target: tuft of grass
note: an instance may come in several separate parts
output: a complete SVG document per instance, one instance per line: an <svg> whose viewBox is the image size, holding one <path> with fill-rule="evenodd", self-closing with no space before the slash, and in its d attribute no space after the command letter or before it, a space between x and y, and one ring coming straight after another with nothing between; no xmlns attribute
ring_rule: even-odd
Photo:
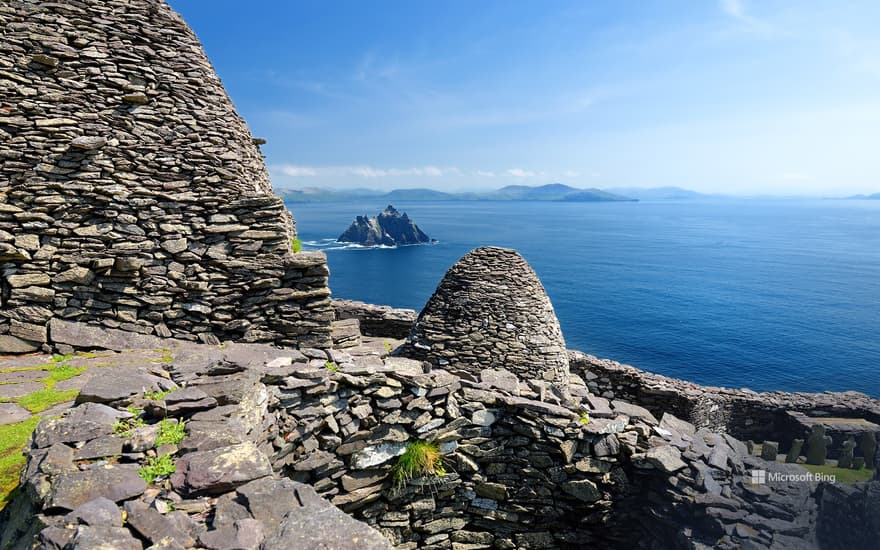
<svg viewBox="0 0 880 550"><path fill-rule="evenodd" d="M49 370L49 376L46 381L48 385L75 377L84 372L87 368L83 367L77 368L66 364L62 364L58 363Z"/></svg>
<svg viewBox="0 0 880 550"><path fill-rule="evenodd" d="M589 424L591 420L588 413L585 411L580 411L579 414L579 422L583 425L587 425Z"/></svg>
<svg viewBox="0 0 880 550"><path fill-rule="evenodd" d="M149 390L144 392L144 398L148 400L153 400L158 401L163 399L175 390L171 389L172 390L157 391Z"/></svg>
<svg viewBox="0 0 880 550"><path fill-rule="evenodd" d="M446 472L444 463L438 443L417 440L408 444L406 450L399 458L397 464L392 468L393 479L399 486L416 477L435 476L444 476Z"/></svg>
<svg viewBox="0 0 880 550"><path fill-rule="evenodd" d="M386 341L384 343L383 341L383 346L386 352L389 353L392 351L393 347L391 343Z"/></svg>
<svg viewBox="0 0 880 550"><path fill-rule="evenodd" d="M296 238L294 238L291 244L293 253L298 253L302 251L302 243L300 239Z"/></svg>
<svg viewBox="0 0 880 550"><path fill-rule="evenodd" d="M18 485L20 473L26 463L26 459L22 452L26 446L32 432L41 419L37 415L27 420L17 423L0 426L0 511L4 508L11 500Z"/></svg>
<svg viewBox="0 0 880 550"><path fill-rule="evenodd" d="M870 481L874 474L873 470L865 468L858 470L837 467L828 464L824 465L819 465L799 464L811 472L817 474L830 475L834 475L837 483L851 484L859 482Z"/></svg>
<svg viewBox="0 0 880 550"><path fill-rule="evenodd" d="M60 355L56 354L52 356L51 361L53 363L62 363L70 360L76 357L76 354L70 354Z"/></svg>
<svg viewBox="0 0 880 550"><path fill-rule="evenodd" d="M113 424L113 433L126 438L130 436L133 429L147 425L144 420L137 415L133 418L123 419L118 421Z"/></svg>
<svg viewBox="0 0 880 550"><path fill-rule="evenodd" d="M339 366L336 364L328 360L329 361L326 361L324 365L325 367L326 368L332 372L335 372L339 370Z"/></svg>
<svg viewBox="0 0 880 550"><path fill-rule="evenodd" d="M139 470L139 476L148 483L153 483L157 478L167 476L173 474L176 470L176 466L171 456L166 454L158 457L150 457L144 465Z"/></svg>
<svg viewBox="0 0 880 550"><path fill-rule="evenodd" d="M183 440L186 434L185 431L185 425L183 421L175 423L167 419L163 419L159 424L159 433L156 441L156 445L169 444L178 444Z"/></svg>
<svg viewBox="0 0 880 550"><path fill-rule="evenodd" d="M59 391L47 385L47 387L17 399L16 402L23 407L33 413L39 413L57 404L74 400L80 391L74 389L63 391Z"/></svg>

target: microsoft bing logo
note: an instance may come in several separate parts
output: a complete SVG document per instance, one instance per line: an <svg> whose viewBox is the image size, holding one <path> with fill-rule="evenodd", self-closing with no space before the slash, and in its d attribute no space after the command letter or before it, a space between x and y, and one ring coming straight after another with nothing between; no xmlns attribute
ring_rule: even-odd
<svg viewBox="0 0 880 550"><path fill-rule="evenodd" d="M751 470L751 484L756 485L765 485L767 481L767 472L764 470Z"/></svg>

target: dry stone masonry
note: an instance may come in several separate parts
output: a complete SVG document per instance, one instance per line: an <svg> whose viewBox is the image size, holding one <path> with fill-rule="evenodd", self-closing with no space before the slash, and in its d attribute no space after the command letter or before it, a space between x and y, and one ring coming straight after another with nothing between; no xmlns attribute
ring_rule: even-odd
<svg viewBox="0 0 880 550"><path fill-rule="evenodd" d="M514 372L523 379L542 379L550 382L565 383L569 369L563 336L551 303L538 277L526 261L514 250L495 247L483 247L469 252L450 268L420 314L409 336L405 353L409 356L425 359L452 372L478 377L483 369L503 368Z"/></svg>
<svg viewBox="0 0 880 550"><path fill-rule="evenodd" d="M194 34L162 0L71 0L57 3L14 0L0 4L0 353L32 351L52 343L53 320L88 322L130 332L212 342L227 339L288 345L329 345L331 317L325 257L320 253L291 253L295 226L281 199L273 195L262 156L244 121L238 115Z"/></svg>
<svg viewBox="0 0 880 550"><path fill-rule="evenodd" d="M426 373L422 362L388 355L382 339L364 337L364 344L347 349L279 349L259 344L185 344L144 357L128 376L93 376L84 386L75 406L59 417L42 421L32 436L20 494L0 518L0 548L104 548L245 548L411 549L616 548L817 548L817 526L823 513L816 500L816 484L776 482L754 486L749 475L752 468L781 473L804 472L798 465L772 464L749 455L745 445L734 438L701 429L665 413L659 420L643 407L593 396L577 376L570 378L567 405L540 399L543 385L519 380L511 372L487 370L474 382L437 368ZM397 459L413 441L434 441L443 455L446 475L420 476L400 484L391 473ZM140 476L143 467L162 454L170 457L175 469L148 482ZM174 444L159 439L163 424L184 422L185 438Z"/></svg>

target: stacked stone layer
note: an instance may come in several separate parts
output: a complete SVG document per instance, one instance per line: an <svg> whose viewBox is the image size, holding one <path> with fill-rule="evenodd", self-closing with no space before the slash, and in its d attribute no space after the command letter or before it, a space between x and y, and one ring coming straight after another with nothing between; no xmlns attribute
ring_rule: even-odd
<svg viewBox="0 0 880 550"><path fill-rule="evenodd" d="M425 359L452 372L478 376L483 369L500 368L511 370L524 379L541 379L564 384L568 374L568 359L561 330L551 303L538 277L526 261L514 250L495 247L482 247L467 253L449 270L421 312L409 336L405 352L407 356Z"/></svg>
<svg viewBox="0 0 880 550"><path fill-rule="evenodd" d="M710 432L666 414L659 421L644 407L592 395L575 375L570 380L567 405L545 395L543 384L520 381L511 371L485 370L478 381L467 381L438 368L427 373L421 362L387 355L385 340L365 338L365 344L342 351L327 349L280 349L254 344L184 345L146 357L125 377L93 377L83 386L77 405L59 419L45 420L35 430L22 479L22 492L0 520L4 546L98 548L97 540L112 540L118 548L276 548L299 547L356 548L453 548L457 550L501 548L696 548L816 548L817 525L825 525L846 505L812 483L775 481L756 486L750 482L751 469L790 474L804 473L800 466L770 463L749 455L744 444L730 436ZM446 475L416 475L409 482L396 482L392 473L398 457L412 441L435 441L444 457ZM170 454L177 471L148 484L138 477L138 470L155 454ZM185 439L174 445L156 443L158 421L185 422ZM131 419L133 410L147 423L121 432L116 423ZM174 389L151 400L150 391Z"/></svg>
<svg viewBox="0 0 880 550"><path fill-rule="evenodd" d="M132 332L212 342L221 339L274 342L289 345L328 345L331 319L326 262L322 254L291 254L294 224L281 199L273 195L262 156L243 120L239 117L194 34L164 2L157 0L34 2L15 0L0 5L0 353L31 351L53 340L47 325L52 318L91 322Z"/></svg>

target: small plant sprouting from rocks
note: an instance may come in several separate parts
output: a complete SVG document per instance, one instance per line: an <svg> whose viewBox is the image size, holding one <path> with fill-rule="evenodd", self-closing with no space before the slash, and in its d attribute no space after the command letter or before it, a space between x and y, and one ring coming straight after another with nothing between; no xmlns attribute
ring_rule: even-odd
<svg viewBox="0 0 880 550"><path fill-rule="evenodd" d="M166 419L159 422L159 432L156 441L156 445L169 444L173 444L175 445L181 442L185 436L185 423L182 421L176 423Z"/></svg>
<svg viewBox="0 0 880 550"><path fill-rule="evenodd" d="M152 400L159 401L163 399L175 390L171 389L169 390L160 391L154 390L149 390L144 392L144 398L148 400Z"/></svg>
<svg viewBox="0 0 880 550"><path fill-rule="evenodd" d="M296 238L294 238L291 244L293 253L298 253L302 251L302 243L300 239Z"/></svg>
<svg viewBox="0 0 880 550"><path fill-rule="evenodd" d="M583 425L587 425L589 424L591 420L588 413L585 411L580 411L579 416L579 422Z"/></svg>
<svg viewBox="0 0 880 550"><path fill-rule="evenodd" d="M393 479L399 485L403 485L413 478L429 476L444 476L446 472L442 455L438 443L423 441L413 441L407 445L405 452L400 456L397 463L392 469Z"/></svg>
<svg viewBox="0 0 880 550"><path fill-rule="evenodd" d="M136 413L131 410L128 411L136 415L131 418L123 419L118 421L113 424L113 433L124 437L129 437L133 429L147 425L144 420L145 419L139 417L140 411L137 409L133 409L139 411Z"/></svg>
<svg viewBox="0 0 880 550"><path fill-rule="evenodd" d="M332 372L335 372L339 370L339 366L336 364L330 361L326 361L324 365L326 368Z"/></svg>
<svg viewBox="0 0 880 550"><path fill-rule="evenodd" d="M386 341L382 343L386 352L389 353L392 351L393 347L391 343Z"/></svg>
<svg viewBox="0 0 880 550"><path fill-rule="evenodd" d="M148 458L146 463L139 469L139 476L148 483L153 483L157 478L170 475L176 471L176 467L171 455L166 454L158 457L152 457Z"/></svg>

